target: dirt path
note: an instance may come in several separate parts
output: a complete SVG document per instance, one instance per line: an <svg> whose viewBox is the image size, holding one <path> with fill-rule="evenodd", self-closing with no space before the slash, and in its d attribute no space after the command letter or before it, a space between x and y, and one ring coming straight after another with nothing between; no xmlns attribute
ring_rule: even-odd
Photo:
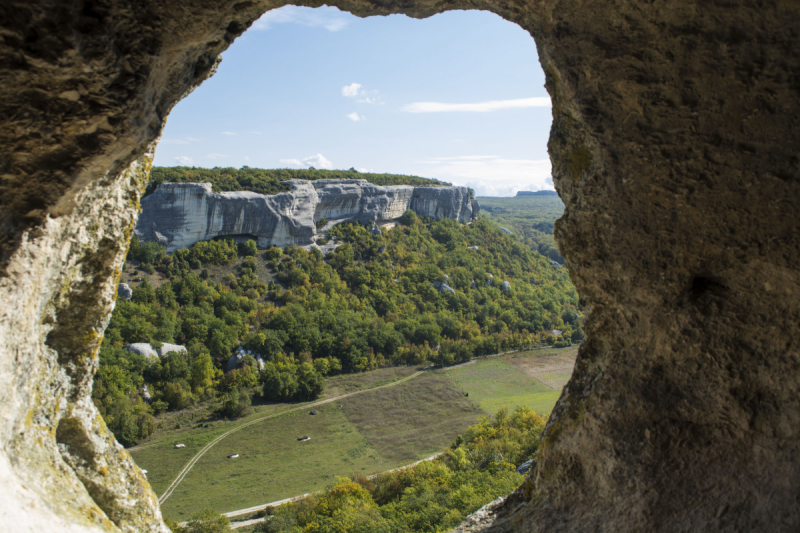
<svg viewBox="0 0 800 533"><path fill-rule="evenodd" d="M321 405L356 395L381 389L395 386L410 380L422 374L424 371L419 371L409 376L388 384L345 394L335 397L315 402L309 403L277 413L268 415L255 419L231 429L212 440L195 455L179 473L173 481L159 498L159 503L162 505L172 494L177 487L202 456L222 440L228 436L243 429L263 421L278 417L283 415Z"/></svg>

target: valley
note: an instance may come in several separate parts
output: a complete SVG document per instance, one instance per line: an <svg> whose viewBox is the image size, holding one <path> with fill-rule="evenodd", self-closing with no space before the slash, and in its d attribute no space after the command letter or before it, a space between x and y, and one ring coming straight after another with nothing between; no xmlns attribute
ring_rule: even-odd
<svg viewBox="0 0 800 533"><path fill-rule="evenodd" d="M515 364L546 365L553 360L574 362L576 348L517 352L482 358L452 369L428 369L420 375L409 367L382 369L354 375L326 379L326 399L357 393L319 406L317 402L253 406L253 414L236 421L205 423L208 412L199 408L182 419L181 427L161 430L145 443L129 450L139 466L147 470L151 485L160 497L190 460L210 442L233 428L245 427L220 441L200 459L162 505L166 517L182 521L205 507L223 513L296 496L324 488L339 476L370 475L399 467L441 452L468 426L504 407L512 412L517 405L525 405L546 416L561 392L516 369ZM238 459L226 459L230 453L239 453ZM184 443L187 448L173 449L177 443ZM300 436L312 437L306 442L297 441Z"/></svg>
<svg viewBox="0 0 800 533"><path fill-rule="evenodd" d="M520 463L531 458L535 436L505 426L507 413L514 413L514 424L543 424L571 373L585 318L566 270L545 253L553 222L560 212L553 198L486 199L489 209L460 225L462 206L478 207L460 191L451 213L432 203L417 206L417 212L440 212L438 219L390 207L365 209L362 205L387 197L380 188L399 184L410 205L411 191L448 191L441 183L411 176L369 175L379 186L327 180L324 170L295 176L323 208L305 222L311 228L311 244L262 247L224 221L260 216L251 202L279 205L285 193L274 171L222 169L155 169L156 180L177 175L184 182L200 170L210 184L203 187L204 200L179 200L179 188L164 184L145 199L165 206L180 201L184 214L162 207L154 217L149 203L144 203L143 226L153 231L134 237L123 269L119 298L100 351L93 401L119 441L125 444L157 494L165 517L183 522L204 509L228 513L337 486L344 479L369 479L446 451L430 468L455 468L452 452L466 446L490 454L463 483L489 483L463 513L518 478L502 473L519 465L501 461L503 469L479 474L490 457L495 436L510 430L511 439L524 439L527 452L503 440ZM220 227L213 214L196 229L191 221L205 209L226 213ZM156 229L173 227L167 232L172 243L190 243L188 249L160 242L166 238ZM259 223L276 237L280 221ZM489 431L490 439L472 442L476 431ZM355 218L329 221L335 211Z"/></svg>

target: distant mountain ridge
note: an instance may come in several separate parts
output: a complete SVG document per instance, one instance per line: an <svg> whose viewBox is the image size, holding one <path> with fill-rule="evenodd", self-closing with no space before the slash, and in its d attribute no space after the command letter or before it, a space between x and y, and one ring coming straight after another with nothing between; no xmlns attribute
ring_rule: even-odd
<svg viewBox="0 0 800 533"><path fill-rule="evenodd" d="M518 191L515 197L536 196L557 196L557 192L549 190L540 190L538 191Z"/></svg>

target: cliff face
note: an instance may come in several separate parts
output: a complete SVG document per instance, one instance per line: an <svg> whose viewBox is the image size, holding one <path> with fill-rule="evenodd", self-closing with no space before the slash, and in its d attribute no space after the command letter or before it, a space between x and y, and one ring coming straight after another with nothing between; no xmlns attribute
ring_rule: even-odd
<svg viewBox="0 0 800 533"><path fill-rule="evenodd" d="M480 208L476 200L470 200L468 189L464 187L417 188L410 186L376 186L364 180L323 180L315 181L293 180L288 182L293 187L292 191L275 195L264 195L245 191L237 192L213 193L211 184L177 183L160 184L153 193L141 200L142 211L135 232L140 239L160 242L171 252L214 237L226 236L254 238L261 247L310 244L316 236L316 223L324 217L330 221L356 220L362 222L380 222L398 218L409 208L420 215L436 218L453 218L464 224L476 216Z"/></svg>
<svg viewBox="0 0 800 533"><path fill-rule="evenodd" d="M509 0L380 2L364 0L334 0L328 4L361 16L403 13L418 19L451 9L485 9L518 24L534 37L552 101L553 126L549 140L554 182L566 210L554 233L590 318L574 374L551 414L530 476L512 498L485 513L494 531L617 531L788 531L800 531L800 386L800 157L799 48L796 44L800 5L796 0L703 2L678 0L668 3ZM120 272L146 180L152 151L172 106L214 71L218 56L264 12L283 4L264 0L69 2L50 0L5 0L1 7L0 162L0 461L0 523L16 531L168 532L147 480L106 428L90 397L99 344L113 306Z"/></svg>

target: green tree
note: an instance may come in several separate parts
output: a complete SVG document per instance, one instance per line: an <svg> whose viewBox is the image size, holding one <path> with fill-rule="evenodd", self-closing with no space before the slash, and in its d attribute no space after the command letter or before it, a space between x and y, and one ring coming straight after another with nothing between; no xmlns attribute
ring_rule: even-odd
<svg viewBox="0 0 800 533"><path fill-rule="evenodd" d="M246 257L256 256L258 252L257 244L254 240L250 239L245 242L240 244L238 248L240 254Z"/></svg>
<svg viewBox="0 0 800 533"><path fill-rule="evenodd" d="M194 391L199 394L213 385L214 368L211 357L208 353L201 353L191 362L191 375L190 382Z"/></svg>
<svg viewBox="0 0 800 533"><path fill-rule="evenodd" d="M298 388L296 398L304 400L310 400L315 399L320 396L324 389L324 380L322 374L317 371L311 363L306 362L301 364L298 370L298 376L297 380Z"/></svg>
<svg viewBox="0 0 800 533"><path fill-rule="evenodd" d="M230 522L227 517L217 512L210 509L204 509L203 511L193 514L191 519L185 526L181 526L169 520L168 525L174 533L228 533L233 531L230 526Z"/></svg>

